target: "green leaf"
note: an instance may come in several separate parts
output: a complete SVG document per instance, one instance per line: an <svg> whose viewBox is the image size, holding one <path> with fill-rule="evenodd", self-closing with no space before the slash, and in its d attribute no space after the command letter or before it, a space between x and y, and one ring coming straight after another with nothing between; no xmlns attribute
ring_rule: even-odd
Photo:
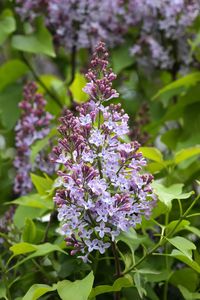
<svg viewBox="0 0 200 300"><path fill-rule="evenodd" d="M51 189L53 184L53 179L52 181L49 177L45 178L32 173L31 174L31 179L38 193L42 196L47 194L50 189Z"/></svg>
<svg viewBox="0 0 200 300"><path fill-rule="evenodd" d="M133 265L134 261L133 262L134 254L135 250L139 247L140 244L144 243L147 239L145 236L139 236L133 228L132 228L127 232L121 232L119 236L117 238L117 242L122 242L126 244L130 250L129 252L121 254L125 267L124 273L125 272Z"/></svg>
<svg viewBox="0 0 200 300"><path fill-rule="evenodd" d="M32 164L34 163L37 156L40 151L47 146L48 146L49 142L49 141L52 137L56 136L58 132L57 129L58 128L53 127L55 128L52 128L48 135L46 137L41 140L36 141L32 146L31 148L31 152L30 159Z"/></svg>
<svg viewBox="0 0 200 300"><path fill-rule="evenodd" d="M179 138L181 133L181 130L179 128L176 128L169 130L164 133L161 138L161 141L167 145L168 147L169 148L173 150L175 149Z"/></svg>
<svg viewBox="0 0 200 300"><path fill-rule="evenodd" d="M154 273L151 273L153 274L148 273L144 275L146 280L149 282L153 282L154 283L168 280L170 276L170 273L171 271L165 269L161 269L159 273L158 274Z"/></svg>
<svg viewBox="0 0 200 300"><path fill-rule="evenodd" d="M171 232L176 226L175 232L174 230L173 233L174 234L182 230L186 230L188 226L190 223L190 222L186 220L182 220L178 226L176 228L177 223L179 223L179 220L175 220L171 222L166 226L167 232Z"/></svg>
<svg viewBox="0 0 200 300"><path fill-rule="evenodd" d="M17 84L7 86L1 93L0 91L0 112L2 123L5 128L9 130L13 128L18 120L20 115L20 111L18 107L18 104L22 97L22 89L21 85Z"/></svg>
<svg viewBox="0 0 200 300"><path fill-rule="evenodd" d="M15 199L17 200L12 201L12 203L17 204L23 206L31 207L34 208L49 209L53 209L54 206L53 201L52 201L45 197L41 197L41 195L37 194L29 194L25 196L20 196L22 197ZM10 202L7 203L10 204Z"/></svg>
<svg viewBox="0 0 200 300"><path fill-rule="evenodd" d="M60 100L61 103L63 103L63 105L70 106L70 101L69 96L66 92L66 83L61 80L57 77L54 75L46 74L41 76L40 75L40 79L47 88L52 91L52 93L56 95ZM39 90L41 93L45 94L46 91L45 90L40 84L40 82L38 82Z"/></svg>
<svg viewBox="0 0 200 300"><path fill-rule="evenodd" d="M198 228L191 226L186 226L186 228L185 229L196 235L196 236L200 238L200 230Z"/></svg>
<svg viewBox="0 0 200 300"><path fill-rule="evenodd" d="M149 162L147 166L148 171L153 174L160 172L165 166L165 165L160 163L154 162Z"/></svg>
<svg viewBox="0 0 200 300"><path fill-rule="evenodd" d="M35 239L36 235L36 228L34 222L29 218L28 217L25 221L25 225L23 230L22 237L23 241L29 243L33 243Z"/></svg>
<svg viewBox="0 0 200 300"><path fill-rule="evenodd" d="M129 49L129 47L128 47L120 46L122 47L117 47L117 48L113 50L112 55L112 64L114 72L118 74L119 73L124 69L129 66L133 65L134 61L134 58L130 56Z"/></svg>
<svg viewBox="0 0 200 300"><path fill-rule="evenodd" d="M15 31L16 27L16 23L11 11L9 10L4 10L2 14L0 16L0 45L2 45L7 38L11 33Z"/></svg>
<svg viewBox="0 0 200 300"><path fill-rule="evenodd" d="M75 78L73 82L70 86L69 88L73 96L74 101L78 103L82 103L87 101L88 99L88 95L82 90L85 86L87 82L85 78L85 76L80 73L76 73L75 76Z"/></svg>
<svg viewBox="0 0 200 300"><path fill-rule="evenodd" d="M182 252L178 250L173 250L171 254L169 256L176 258L192 268L193 269L199 273L200 273L200 265L187 256Z"/></svg>
<svg viewBox="0 0 200 300"><path fill-rule="evenodd" d="M138 269L135 271L132 272L136 272L140 274L144 274L147 275L145 274L152 275L150 274L156 275L161 274L161 271L156 270L152 269L144 268L140 268L142 269Z"/></svg>
<svg viewBox="0 0 200 300"><path fill-rule="evenodd" d="M196 248L195 244L185 238L178 236L175 237L166 239L171 243L171 244L179 250L186 256L190 259L192 259L192 250L195 250Z"/></svg>
<svg viewBox="0 0 200 300"><path fill-rule="evenodd" d="M15 268L27 261L27 260L32 259L36 257L45 256L51 253L57 251L66 254L66 252L61 249L58 245L50 244L51 243L46 243L39 245L32 244L26 243L20 243L13 245L10 249L13 253L13 254L10 259L21 254L27 254L25 253L33 252L26 257L20 261L19 261L10 269Z"/></svg>
<svg viewBox="0 0 200 300"><path fill-rule="evenodd" d="M133 283L130 277L122 277L115 280L115 281L112 286L108 285L101 285L94 288L93 288L89 297L89 299L92 299L99 295L106 293L115 292L119 291L123 288L127 288L133 286Z"/></svg>
<svg viewBox="0 0 200 300"><path fill-rule="evenodd" d="M142 297L146 295L146 290L143 288L140 274L138 272L134 274L134 282L138 292L141 298L142 299L144 298Z"/></svg>
<svg viewBox="0 0 200 300"><path fill-rule="evenodd" d="M22 299L23 300L36 300L38 299L45 294L49 292L54 291L56 290L57 286L56 284L52 287L45 284L35 284L33 285L32 285L26 294Z"/></svg>
<svg viewBox="0 0 200 300"><path fill-rule="evenodd" d="M146 237L142 236L138 236L138 235L134 229L132 227L129 231L125 232L121 232L119 236L117 237L117 241L121 241L125 243L130 249L132 253L133 255L134 253L134 251L138 248L140 244L144 242L145 239L146 241Z"/></svg>
<svg viewBox="0 0 200 300"><path fill-rule="evenodd" d="M198 286L199 283L198 274L197 272L190 268L182 268L184 269L176 270L175 270L169 280L170 283L176 286L181 285L185 287L190 291L192 292L195 291Z"/></svg>
<svg viewBox="0 0 200 300"><path fill-rule="evenodd" d="M196 84L200 81L200 72L197 72L189 74L182 78L175 81L161 89L159 91L153 98L154 100L167 92L171 91L175 89L183 87L187 88Z"/></svg>
<svg viewBox="0 0 200 300"><path fill-rule="evenodd" d="M159 163L164 163L162 154L157 148L151 147L142 147L138 150L141 151L144 157Z"/></svg>
<svg viewBox="0 0 200 300"><path fill-rule="evenodd" d="M7 296L6 295L6 288L4 284L2 283L4 282L0 282L0 299L3 299L1 298L8 300Z"/></svg>
<svg viewBox="0 0 200 300"><path fill-rule="evenodd" d="M45 209L35 207L23 206L21 205L16 209L13 220L16 227L20 229L24 226L25 221L27 217L32 219L40 217L47 211L46 207ZM19 200L14 200L17 201Z"/></svg>
<svg viewBox="0 0 200 300"><path fill-rule="evenodd" d="M174 184L168 187L166 187L159 183L155 181L152 184L153 188L154 188L156 193L158 196L160 201L164 203L168 208L170 210L172 206L172 200L177 199L186 199L190 197L193 193L193 191L188 193L182 193L183 184Z"/></svg>
<svg viewBox="0 0 200 300"><path fill-rule="evenodd" d="M181 285L178 286L178 287L185 300L193 300L200 299L200 293L192 293L186 289L186 288Z"/></svg>
<svg viewBox="0 0 200 300"><path fill-rule="evenodd" d="M52 37L43 22L41 18L37 20L36 28L36 32L33 33L28 35L17 35L13 36L12 41L12 46L13 48L21 51L33 53L38 54L44 54L49 56L54 57L56 56L54 50L52 42Z"/></svg>
<svg viewBox="0 0 200 300"><path fill-rule="evenodd" d="M197 147L186 148L188 149L183 149L176 153L175 155L175 159L174 159L176 164L178 164L183 161L196 155L200 154L200 146L195 146Z"/></svg>
<svg viewBox="0 0 200 300"><path fill-rule="evenodd" d="M21 61L17 59L12 59L8 61L1 65L0 70L0 91L1 91L7 86L14 82L20 78L28 72L28 69L26 65Z"/></svg>
<svg viewBox="0 0 200 300"><path fill-rule="evenodd" d="M13 253L13 256L21 255L22 254L26 254L37 250L36 245L34 245L24 242L20 242L22 243L14 244L14 245L10 247L10 251L14 252Z"/></svg>
<svg viewBox="0 0 200 300"><path fill-rule="evenodd" d="M92 272L90 272L85 278L81 280L77 280L73 282L66 280L62 281L57 283L57 290L59 295L62 300L72 300L70 299L77 300L87 300L89 296L92 289L94 278L94 276Z"/></svg>

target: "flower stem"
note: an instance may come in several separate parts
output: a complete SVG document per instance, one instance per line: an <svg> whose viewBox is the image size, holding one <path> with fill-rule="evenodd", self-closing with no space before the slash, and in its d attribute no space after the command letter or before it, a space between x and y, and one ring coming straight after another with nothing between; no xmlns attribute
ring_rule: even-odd
<svg viewBox="0 0 200 300"><path fill-rule="evenodd" d="M74 81L76 72L76 68L77 52L76 46L75 44L72 48L71 53L71 62L70 60L71 68L71 73L69 81L67 84L68 89L68 93L70 100L71 104L71 108L72 110L75 109L75 105L76 107L74 100L73 95L70 89L70 87Z"/></svg>
<svg viewBox="0 0 200 300"><path fill-rule="evenodd" d="M54 207L54 210L51 212L50 217L45 230L44 235L42 242L44 243L48 241L48 236L49 230L56 215L56 212Z"/></svg>
<svg viewBox="0 0 200 300"><path fill-rule="evenodd" d="M112 249L113 255L115 259L115 269L116 271L115 276L118 278L122 276L121 272L120 263L119 257L117 252L116 243L114 242L112 242ZM114 295L114 300L120 300L120 292L116 292Z"/></svg>
<svg viewBox="0 0 200 300"><path fill-rule="evenodd" d="M169 258L167 254L168 254L168 244L166 243L164 247L165 249L165 255L166 253L165 260L166 269L169 273ZM164 284L163 295L163 300L167 300L168 288L168 280L167 278ZM169 212L167 212L165 216L165 228L166 228L169 222ZM165 229L166 235L168 234L167 229ZM181 215L182 217L182 214Z"/></svg>
<svg viewBox="0 0 200 300"><path fill-rule="evenodd" d="M75 44L72 48L71 55L71 75L70 79L68 83L68 87L69 86L73 83L75 77L76 67L76 58L77 50L76 52L76 47Z"/></svg>
<svg viewBox="0 0 200 300"><path fill-rule="evenodd" d="M9 288L9 284L8 279L6 272L6 270L3 263L3 260L0 259L0 268L2 271L0 272L2 275L2 279L4 286L6 290L6 298L4 299L9 300L13 299L11 297L11 296Z"/></svg>
<svg viewBox="0 0 200 300"><path fill-rule="evenodd" d="M34 69L31 64L28 60L24 54L23 52L21 55L23 61L29 69L31 72L36 81L40 84L47 94L56 102L58 106L62 108L63 105L62 104L55 94L50 90L49 89L43 82L38 75Z"/></svg>

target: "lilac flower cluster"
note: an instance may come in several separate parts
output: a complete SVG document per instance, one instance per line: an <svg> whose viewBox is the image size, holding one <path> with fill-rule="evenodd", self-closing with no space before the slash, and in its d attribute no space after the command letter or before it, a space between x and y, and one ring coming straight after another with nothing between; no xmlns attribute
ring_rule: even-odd
<svg viewBox="0 0 200 300"><path fill-rule="evenodd" d="M82 48L93 48L99 40L104 40L110 47L122 41L122 35L127 29L125 22L121 20L124 18L125 14L124 0L113 0L109 1L105 0L100 1L86 0L55 0L47 1L46 0L46 5L42 5L45 1L39 0L29 1L31 0L18 0L19 7L17 9L18 13L21 15L22 19L29 18L27 19L32 20L37 16L39 11L41 13L43 7L43 12L46 16L46 23L49 29L53 32L55 41L69 49L75 47L79 49Z"/></svg>
<svg viewBox="0 0 200 300"><path fill-rule="evenodd" d="M26 20L27 19L30 21L34 20L36 17L41 15L42 9L43 11L48 3L48 0L16 0L17 7L16 8L16 12L21 16L22 20Z"/></svg>
<svg viewBox="0 0 200 300"><path fill-rule="evenodd" d="M70 49L77 48L93 48L99 40L104 40L110 48L111 47L122 42L124 37L132 28L137 27L139 30L134 45L131 49L131 53L136 57L138 62L144 66L151 64L156 67L167 69L172 69L176 62L187 66L192 62L192 58L189 54L189 49L188 38L192 38L192 35L188 32L188 28L194 21L200 12L200 0L153 0L109 0L96 1L90 0L53 0L49 1L45 0L17 0L18 5L17 10L23 20L26 19L33 20L43 12L45 16L47 26L52 32L54 36L55 42Z"/></svg>
<svg viewBox="0 0 200 300"><path fill-rule="evenodd" d="M130 138L134 140L136 140L142 145L144 145L149 141L150 137L149 133L143 129L145 125L149 124L150 122L149 106L147 102L143 102L140 106L136 116L135 117L130 133Z"/></svg>
<svg viewBox="0 0 200 300"><path fill-rule="evenodd" d="M12 231L13 223L13 216L15 211L15 207L13 206L12 206L3 214L5 215L0 216L0 232L6 234L7 234ZM1 245L4 241L4 237L3 239L0 235L0 243Z"/></svg>
<svg viewBox="0 0 200 300"><path fill-rule="evenodd" d="M138 150L139 146L137 142L124 143L123 138L128 132L128 116L121 108L120 104L105 106L102 103L118 96L117 92L112 87L112 82L116 76L108 67L107 54L104 43L100 42L96 49L91 64L91 68L86 76L90 81L84 89L90 95L90 101L77 108L77 117L67 109L60 120L61 124L59 130L62 137L58 145L54 148L52 160L61 166L55 185L58 189L54 200L58 207L58 218L62 223L62 230L66 238L67 245L72 247L71 255L77 254L87 263L89 253L97 249L102 255L120 233L122 231L128 231L130 227L134 227L141 222L142 215L148 219L156 200L150 185L153 176L141 173L142 168L146 165L146 161Z"/></svg>
<svg viewBox="0 0 200 300"><path fill-rule="evenodd" d="M31 82L25 86L24 91L24 99L20 102L19 106L21 110L21 117L17 124L15 128L16 134L16 147L17 151L16 156L14 163L17 173L15 179L14 188L14 192L20 195L24 195L31 191L32 187L32 183L30 177L30 172L35 170L36 166L43 171L47 171L47 166L44 162L44 156L41 152L36 159L35 165L33 167L30 161L31 147L35 141L42 139L49 133L49 128L50 122L52 119L52 115L45 111L46 102L41 94L36 93L37 87L35 83ZM51 171L51 165L50 167L50 173Z"/></svg>
<svg viewBox="0 0 200 300"><path fill-rule="evenodd" d="M161 0L150 1L148 0L129 0L126 22L131 26L140 26L139 37L130 52L135 55L139 62L145 65L153 64L154 66L165 69L170 69L177 63L185 65L188 65L193 61L189 54L190 48L189 49L188 39L193 37L188 31L188 27L192 25L194 21L200 12L200 0Z"/></svg>

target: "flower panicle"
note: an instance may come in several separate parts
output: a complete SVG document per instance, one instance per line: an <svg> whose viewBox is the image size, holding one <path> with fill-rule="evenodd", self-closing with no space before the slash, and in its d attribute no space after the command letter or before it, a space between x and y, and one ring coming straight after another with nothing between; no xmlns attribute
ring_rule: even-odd
<svg viewBox="0 0 200 300"><path fill-rule="evenodd" d="M90 93L90 100L78 107L76 116L66 109L60 120L61 124L59 130L61 137L53 151L52 160L61 167L54 185L57 189L54 200L58 208L58 219L62 225L62 231L66 238L66 242L71 250L71 254L82 258L85 262L89 261L89 254L93 251L99 251L102 255L105 251L122 231L127 231L141 222L143 216L148 218L156 202L156 198L151 187L152 175L143 173L143 167L147 164L139 150L139 144L136 140L125 144L124 137L129 131L128 122L129 118L119 104L112 104L104 107L103 102L109 100L105 96L104 89L99 88L104 85L112 89L111 84L112 80L108 79L111 72L108 66L108 54L102 41L97 47L87 77L92 85L95 92Z"/></svg>
<svg viewBox="0 0 200 300"><path fill-rule="evenodd" d="M52 119L53 118L51 114L45 111L46 101L41 94L37 93L37 85L33 82L28 82L24 88L23 96L23 100L19 103L19 107L21 111L21 116L15 128L16 135L15 139L16 147L16 156L14 162L14 166L17 173L15 178L14 187L14 192L20 195L24 195L32 190L32 183L30 177L30 172L34 171L36 167L45 172L50 173L54 170L54 165L49 166L46 154L42 150L38 155L35 161L35 165L32 165L30 160L31 152L31 147L35 141L43 139L48 134L50 130L49 126Z"/></svg>
<svg viewBox="0 0 200 300"><path fill-rule="evenodd" d="M104 42L100 42L96 48L94 52L93 57L91 61L91 67L86 75L86 77L90 82L86 84L86 85L83 90L86 93L90 96L90 100L101 102L107 101L113 98L118 98L119 95L116 90L112 88L112 81L116 79L116 75L113 72L111 68L109 68L108 55Z"/></svg>

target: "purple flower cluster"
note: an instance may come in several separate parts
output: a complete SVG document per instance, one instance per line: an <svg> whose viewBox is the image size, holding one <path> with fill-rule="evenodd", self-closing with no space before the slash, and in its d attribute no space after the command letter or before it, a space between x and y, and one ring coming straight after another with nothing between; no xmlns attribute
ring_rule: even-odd
<svg viewBox="0 0 200 300"><path fill-rule="evenodd" d="M15 207L13 206L12 206L3 214L5 215L0 216L0 232L6 234L7 234L12 231L13 223L13 216L15 211ZM3 239L0 235L0 243L1 245L4 241L4 237Z"/></svg>
<svg viewBox="0 0 200 300"><path fill-rule="evenodd" d="M146 161L138 150L139 146L137 142L124 143L123 138L128 132L128 116L121 108L120 104L105 106L101 103L119 95L112 87L112 80L116 77L108 67L107 54L104 43L100 42L96 49L91 64L91 68L86 76L90 81L84 89L90 96L90 101L77 108L77 117L67 109L60 120L61 124L59 130L61 137L58 146L54 147L52 160L61 166L55 185L58 189L54 200L58 207L58 218L62 223L62 230L66 238L67 245L72 247L71 255L78 254L84 261L88 261L88 254L97 249L102 255L111 244L122 231L128 231L130 227L134 227L141 222L142 215L148 219L156 200L150 185L153 176L141 173L142 168L146 165Z"/></svg>
<svg viewBox="0 0 200 300"><path fill-rule="evenodd" d="M41 94L36 93L37 87L35 83L31 82L25 86L24 91L24 99L20 102L19 106L21 110L21 117L17 124L15 128L16 134L16 147L17 151L15 160L14 161L14 165L17 171L16 178L15 176L14 190L15 194L24 195L31 191L32 187L32 183L30 177L30 172L36 168L36 162L37 164L37 168L39 168L43 171L48 171L45 167L44 160L44 156L41 152L36 159L35 165L33 167L30 161L31 147L35 141L42 139L49 133L50 120L52 120L52 116L47 112L46 113L45 108L46 102Z"/></svg>
<svg viewBox="0 0 200 300"><path fill-rule="evenodd" d="M133 122L133 125L130 132L130 135L129 135L131 139L136 140L142 145L146 145L150 138L150 136L148 132L144 130L144 126L150 123L150 121L149 106L147 102L143 102L140 106L138 111Z"/></svg>
<svg viewBox="0 0 200 300"><path fill-rule="evenodd" d="M188 65L193 61L189 54L190 48L189 49L188 39L193 37L188 31L188 27L192 25L194 21L200 12L200 0L161 0L150 1L148 0L129 0L126 22L131 26L140 26L139 37L130 52L135 55L139 62L144 65L149 65L151 61L154 66L165 69L170 69L176 63Z"/></svg>
<svg viewBox="0 0 200 300"><path fill-rule="evenodd" d="M105 0L100 1L88 0L56 0L46 1L46 5L43 5L45 1L39 0L29 1L31 0L17 0L20 5L17 10L23 19L27 18L32 21L38 14L38 12L42 12L42 8L46 18L46 23L49 29L53 32L55 41L69 49L75 47L79 49L82 48L93 48L99 40L104 40L110 47L122 41L122 36L127 28L125 22L121 22L125 15L124 0L113 0L109 1Z"/></svg>
<svg viewBox="0 0 200 300"><path fill-rule="evenodd" d="M21 16L22 20L26 20L27 19L30 21L34 20L36 17L41 15L42 9L43 11L48 3L48 0L16 0L17 8L16 7L16 12Z"/></svg>
<svg viewBox="0 0 200 300"><path fill-rule="evenodd" d="M189 54L190 48L189 49L188 39L194 37L188 31L188 27L190 27L200 12L200 0L153 0L109 0L96 1L90 0L53 0L49 1L45 0L17 0L18 6L17 11L23 19L33 20L43 12L45 16L46 24L53 34L55 42L69 49L78 48L93 48L99 40L104 40L109 47L111 47L122 42L129 29L136 27L139 29L134 45L130 51L137 59L140 64L144 66L151 64L162 69L171 69L176 62L187 66L193 61Z"/></svg>

